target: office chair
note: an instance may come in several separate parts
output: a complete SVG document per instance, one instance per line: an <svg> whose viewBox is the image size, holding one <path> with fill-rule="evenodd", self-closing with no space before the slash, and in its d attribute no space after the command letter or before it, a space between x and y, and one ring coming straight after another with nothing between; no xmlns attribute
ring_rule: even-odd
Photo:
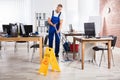
<svg viewBox="0 0 120 80"><path fill-rule="evenodd" d="M33 48L33 54L32 52L31 62L32 62L35 52L36 49L39 48L39 44L35 43L29 48ZM47 46L48 35L46 35L44 41L43 47L47 47L48 45Z"/></svg>
<svg viewBox="0 0 120 80"><path fill-rule="evenodd" d="M31 25L24 25L21 23L19 27L19 31L18 31L20 36L23 37L29 37L29 33L31 33L33 29L33 26ZM15 44L14 48L14 52L18 51L17 50L17 43L21 43L19 44L23 43L27 43L27 51L29 54L29 42L27 41L16 41Z"/></svg>
<svg viewBox="0 0 120 80"><path fill-rule="evenodd" d="M100 51L101 49L102 52L100 60L99 67L101 66L102 58L104 54L104 51L107 50L108 50L108 48L104 46L96 46L92 48L94 49L92 50L96 51ZM113 40L111 42L111 47L112 47L111 51L111 55L113 63L113 67L115 65L114 62L113 54L112 49L114 49L116 43L117 37L117 36L110 35L108 36L113 38ZM108 43L105 44L108 45ZM94 55L95 55L95 54L94 53Z"/></svg>
<svg viewBox="0 0 120 80"><path fill-rule="evenodd" d="M14 52L17 52L17 44L20 43L21 44L22 43L26 43L27 45L27 51L29 54L29 42L27 41L16 41L14 47Z"/></svg>

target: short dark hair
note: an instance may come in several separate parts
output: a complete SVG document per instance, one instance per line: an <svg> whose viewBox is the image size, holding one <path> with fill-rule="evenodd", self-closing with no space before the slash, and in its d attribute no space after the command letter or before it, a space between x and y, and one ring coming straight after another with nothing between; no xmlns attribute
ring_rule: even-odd
<svg viewBox="0 0 120 80"><path fill-rule="evenodd" d="M58 7L63 7L62 4L58 4Z"/></svg>

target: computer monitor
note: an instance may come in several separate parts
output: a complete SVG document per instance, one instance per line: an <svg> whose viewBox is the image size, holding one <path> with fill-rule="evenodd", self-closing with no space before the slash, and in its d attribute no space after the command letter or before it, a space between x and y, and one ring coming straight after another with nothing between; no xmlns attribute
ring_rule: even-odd
<svg viewBox="0 0 120 80"><path fill-rule="evenodd" d="M3 26L2 24L3 32L5 32L9 35L11 35L11 29L10 25L3 24Z"/></svg>
<svg viewBox="0 0 120 80"><path fill-rule="evenodd" d="M17 37L18 35L18 28L17 24L9 23L9 25L4 24L2 25L3 31L3 32L7 33L7 36L10 37Z"/></svg>
<svg viewBox="0 0 120 80"><path fill-rule="evenodd" d="M87 38L95 37L95 24L93 23L84 23L84 27L85 35Z"/></svg>
<svg viewBox="0 0 120 80"><path fill-rule="evenodd" d="M33 25L25 25L21 24L19 30L20 28L20 35L24 37L28 37L30 32L31 34L33 31Z"/></svg>
<svg viewBox="0 0 120 80"><path fill-rule="evenodd" d="M72 32L73 32L73 28L72 24L69 24L69 31Z"/></svg>

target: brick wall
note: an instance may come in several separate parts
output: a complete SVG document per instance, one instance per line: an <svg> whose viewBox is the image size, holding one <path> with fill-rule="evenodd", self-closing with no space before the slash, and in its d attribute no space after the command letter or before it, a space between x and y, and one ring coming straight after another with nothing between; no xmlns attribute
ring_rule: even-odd
<svg viewBox="0 0 120 80"><path fill-rule="evenodd" d="M116 46L119 47L120 47L120 0L100 0L100 13L102 17L102 24L101 35L116 35L118 39L117 40Z"/></svg>

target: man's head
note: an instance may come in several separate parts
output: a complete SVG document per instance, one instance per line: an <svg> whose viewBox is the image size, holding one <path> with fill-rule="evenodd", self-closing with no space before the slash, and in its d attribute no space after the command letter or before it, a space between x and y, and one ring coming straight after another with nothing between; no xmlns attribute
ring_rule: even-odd
<svg viewBox="0 0 120 80"><path fill-rule="evenodd" d="M63 6L61 5L63 4L58 4L56 11L57 13L61 12Z"/></svg>

